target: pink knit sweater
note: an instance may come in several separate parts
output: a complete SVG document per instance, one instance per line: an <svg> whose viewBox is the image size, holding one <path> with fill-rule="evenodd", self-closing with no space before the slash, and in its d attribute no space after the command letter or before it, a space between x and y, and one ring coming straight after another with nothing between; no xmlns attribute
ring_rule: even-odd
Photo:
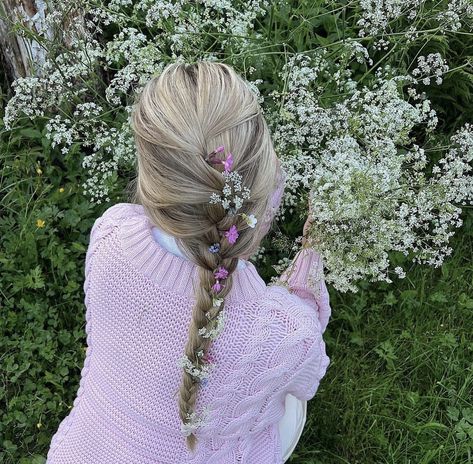
<svg viewBox="0 0 473 464"><path fill-rule="evenodd" d="M233 272L233 286L225 301L225 326L222 333L211 343L209 353L215 366L207 384L199 389L196 408L211 407L208 423L197 431L198 442L195 453L188 452L181 429L177 397L183 370L176 364L184 352L194 299L192 285L198 285L198 267L191 262L171 253L159 245L152 236L152 224L140 204L120 203L107 209L93 226L86 258L84 287L86 310L87 351L78 391L72 408L52 438L46 464L234 464L282 464L281 444L277 424L283 415L286 394L290 393L302 400L309 400L314 396L330 362L322 335L327 325L331 312L328 292L322 279L317 293L307 287L309 267L317 264L323 269L322 259L314 250L304 249L295 256L295 271L288 280L290 289L275 285L267 286L251 262Z"/></svg>

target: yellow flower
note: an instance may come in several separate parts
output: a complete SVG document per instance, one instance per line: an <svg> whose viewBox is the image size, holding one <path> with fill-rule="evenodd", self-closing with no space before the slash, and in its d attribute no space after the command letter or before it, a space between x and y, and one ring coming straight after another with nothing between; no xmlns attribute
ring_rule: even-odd
<svg viewBox="0 0 473 464"><path fill-rule="evenodd" d="M37 428L41 428L43 424L40 422L39 422L35 425L37 425Z"/></svg>
<svg viewBox="0 0 473 464"><path fill-rule="evenodd" d="M59 187L59 192L62 192L60 193L64 192L64 188L62 186L60 189Z"/></svg>
<svg viewBox="0 0 473 464"><path fill-rule="evenodd" d="M44 227L45 223L45 221L41 219L37 219L36 223L37 227L41 227L40 228Z"/></svg>
<svg viewBox="0 0 473 464"><path fill-rule="evenodd" d="M42 173L42 171L39 166L38 168L37 166L36 171L40 176Z"/></svg>

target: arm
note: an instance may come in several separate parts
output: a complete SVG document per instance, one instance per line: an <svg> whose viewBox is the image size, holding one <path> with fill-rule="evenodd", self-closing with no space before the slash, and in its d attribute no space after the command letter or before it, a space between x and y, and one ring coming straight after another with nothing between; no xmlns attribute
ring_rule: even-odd
<svg viewBox="0 0 473 464"><path fill-rule="evenodd" d="M301 400L309 400L315 396L320 382L326 372L330 359L326 353L326 347L317 313L309 306L303 302L298 295L285 293L281 287L275 287L271 294L281 302L281 313L283 331L276 350L277 355L274 359L278 359L280 363L278 395L282 397L289 393Z"/></svg>
<svg viewBox="0 0 473 464"><path fill-rule="evenodd" d="M323 271L323 259L321 255L311 248L302 248L296 255L289 266L283 273L279 279L282 284L288 288L290 292L298 296L307 304L316 309L321 326L322 333L324 332L328 323L331 313L331 309L329 299L329 294L325 283Z"/></svg>
<svg viewBox="0 0 473 464"><path fill-rule="evenodd" d="M297 320L297 331L289 332L286 338L295 340L299 338L292 348L287 350L290 375L287 382L284 386L284 391L293 395L300 400L309 400L314 397L330 363L330 359L326 353L326 347L323 335L331 314L331 308L329 302L329 295L323 277L323 261L321 255L311 248L302 248L296 255L289 266L279 279L289 291L295 304L290 310L290 314ZM311 310L315 309L315 319ZM301 301L302 308L297 303ZM309 315L304 318L303 314Z"/></svg>
<svg viewBox="0 0 473 464"><path fill-rule="evenodd" d="M96 219L91 229L88 248L86 253L85 262L85 268L84 272L85 278L83 288L87 299L87 293L90 283L90 275L95 259L98 254L100 249L100 245L105 237L107 237L113 230L115 222L120 221L133 214L133 205L126 203L118 203L105 210L101 216Z"/></svg>

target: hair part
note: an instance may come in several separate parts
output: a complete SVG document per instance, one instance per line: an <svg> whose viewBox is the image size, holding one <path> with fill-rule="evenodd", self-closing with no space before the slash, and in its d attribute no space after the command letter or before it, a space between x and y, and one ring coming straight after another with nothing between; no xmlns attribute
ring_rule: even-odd
<svg viewBox="0 0 473 464"><path fill-rule="evenodd" d="M209 315L215 318L222 309L213 307L212 286L215 281L214 272L220 264L230 272L218 297L223 299L231 290L233 272L237 266L239 257L252 255L257 249L263 237L257 228L250 228L240 216L228 216L222 205L209 203L211 193L221 194L225 181L220 172L205 161L206 155L222 144L233 156L233 167L242 177L242 184L251 190L250 198L244 201L239 213L254 214L259 221L264 218L277 177L277 162L269 130L256 96L244 80L227 64L200 60L193 64L171 63L157 76L151 78L137 96L132 113L132 123L137 151L137 177L133 182L132 202L142 204L151 221L165 232L175 237L178 245L186 256L198 266L200 283L195 290L195 301L185 351L192 364L199 360L195 354L200 350L207 354L211 341L198 333L199 329L209 325ZM183 422L187 422L187 413L193 413L200 382L184 370L179 391L179 413ZM240 234L235 244L230 244L221 234L235 223ZM185 439L189 449L194 450L197 440L194 433ZM216 242L220 243L220 253L211 253L207 247Z"/></svg>

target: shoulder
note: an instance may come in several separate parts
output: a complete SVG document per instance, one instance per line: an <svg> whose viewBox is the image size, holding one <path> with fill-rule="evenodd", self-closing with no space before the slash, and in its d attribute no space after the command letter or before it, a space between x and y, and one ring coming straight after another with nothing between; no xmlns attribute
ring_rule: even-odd
<svg viewBox="0 0 473 464"><path fill-rule="evenodd" d="M105 210L102 215L96 218L90 230L89 242L85 258L85 277L84 290L87 292L90 271L92 267L92 262L95 262L97 256L103 255L101 258L108 259L107 251L103 253L99 250L103 250L103 244L108 242L118 228L125 220L139 216L143 216L143 206L138 204L130 203L116 203Z"/></svg>
<svg viewBox="0 0 473 464"><path fill-rule="evenodd" d="M124 220L143 215L144 211L143 206L139 204L129 203L117 203L107 208L100 216L95 219L90 232L90 241L91 243L98 238L108 234L114 227L119 225Z"/></svg>
<svg viewBox="0 0 473 464"><path fill-rule="evenodd" d="M101 244L105 242L105 239L113 234L122 222L128 219L143 215L143 209L142 205L130 203L117 203L107 208L100 216L96 218L90 230L88 248L86 256L85 270L86 276L90 268L93 256L97 255Z"/></svg>
<svg viewBox="0 0 473 464"><path fill-rule="evenodd" d="M112 222L119 220L126 219L131 217L140 216L144 214L144 209L142 205L133 203L126 203L122 202L113 205L106 209L102 214L97 220Z"/></svg>

